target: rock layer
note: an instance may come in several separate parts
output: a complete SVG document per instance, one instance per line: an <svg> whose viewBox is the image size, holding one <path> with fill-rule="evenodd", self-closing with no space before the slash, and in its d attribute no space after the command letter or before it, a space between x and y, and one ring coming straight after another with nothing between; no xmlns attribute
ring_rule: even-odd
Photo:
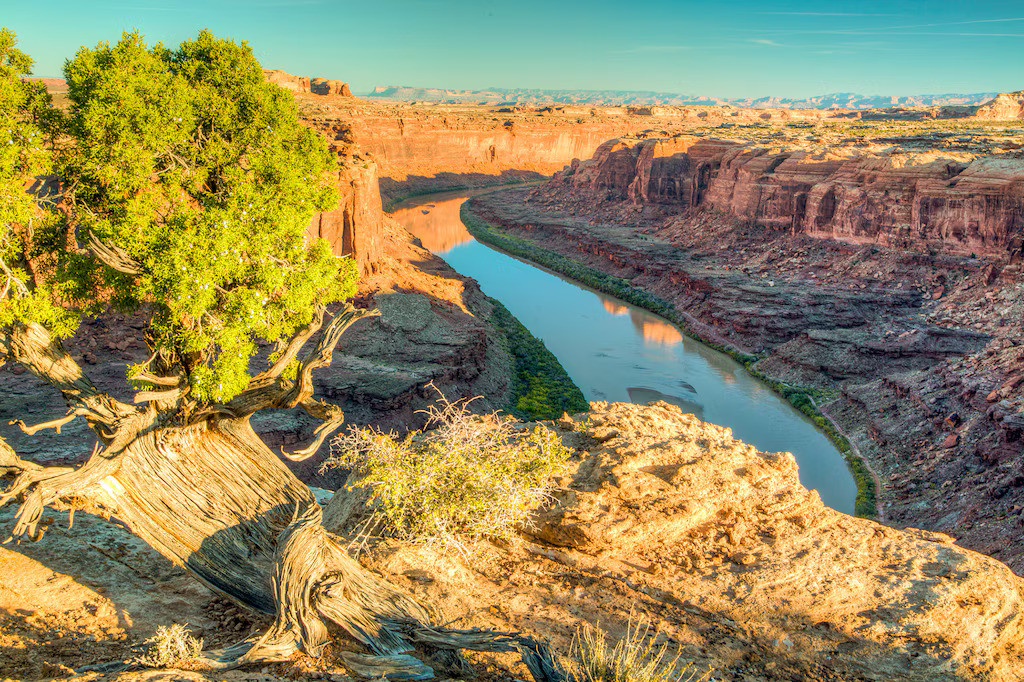
<svg viewBox="0 0 1024 682"><path fill-rule="evenodd" d="M980 106L976 114L976 118L994 120L1015 120L1024 118L1024 91L1001 94Z"/></svg>
<svg viewBox="0 0 1024 682"><path fill-rule="evenodd" d="M929 156L898 154L864 156L851 153L814 155L806 151L776 150L739 143L679 135L670 139L614 140L602 144L591 160L569 167L559 178L572 189L581 189L642 204L715 209L758 225L855 244L1005 258L1020 257L1024 243L1024 158L982 157L966 163Z"/></svg>

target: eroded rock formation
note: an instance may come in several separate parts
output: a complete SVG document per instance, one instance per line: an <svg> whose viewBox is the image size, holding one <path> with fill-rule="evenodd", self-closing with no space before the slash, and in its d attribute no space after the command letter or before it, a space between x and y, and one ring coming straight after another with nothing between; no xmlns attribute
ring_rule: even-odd
<svg viewBox="0 0 1024 682"><path fill-rule="evenodd" d="M349 84L338 80L319 78L312 78L310 84L310 93L321 95L337 95L347 97L353 97Z"/></svg>
<svg viewBox="0 0 1024 682"><path fill-rule="evenodd" d="M571 166L559 176L571 189L582 189L643 204L657 204L691 208L711 208L759 225L848 243L925 251L932 249L954 254L1012 258L1020 255L1024 238L1024 160L1014 157L983 157L964 162L929 154L860 155L850 150L819 154L796 150L776 150L734 142L679 135L668 139L614 140L602 144L591 160Z"/></svg>
<svg viewBox="0 0 1024 682"><path fill-rule="evenodd" d="M542 633L564 648L577 623L596 623L620 637L630 619L658 624L664 636L683 645L683 657L713 668L719 680L825 679L1016 680L1024 652L1019 642L1024 630L1023 581L997 560L957 547L951 537L915 530L900 531L833 511L798 483L796 463L788 453L763 453L733 439L728 429L706 424L663 402L651 406L593 403L591 413L558 423L566 440L580 448L554 495L556 502L527 534L533 542L511 547L482 546L470 561L392 543L377 545L367 558L371 566L392 580L405 580L416 596L453 620L467 624L484 618L488 626ZM325 518L352 532L362 515L349 516L341 505L329 508Z"/></svg>
<svg viewBox="0 0 1024 682"><path fill-rule="evenodd" d="M311 78L294 76L282 70L265 70L263 72L266 81L280 86L294 93L309 93L319 95L335 95L347 97L353 96L348 84L342 81L315 77Z"/></svg>
<svg viewBox="0 0 1024 682"><path fill-rule="evenodd" d="M330 242L336 254L350 256L356 260L363 274L368 274L381 259L383 243L383 213L376 166L375 162L352 144L347 127L321 123L312 125L325 136L337 158L337 188L340 200L338 208L332 211L314 215L307 234L314 238L323 238Z"/></svg>
<svg viewBox="0 0 1024 682"><path fill-rule="evenodd" d="M994 120L1014 120L1024 118L1024 91L1001 94L980 106L976 114L976 118Z"/></svg>

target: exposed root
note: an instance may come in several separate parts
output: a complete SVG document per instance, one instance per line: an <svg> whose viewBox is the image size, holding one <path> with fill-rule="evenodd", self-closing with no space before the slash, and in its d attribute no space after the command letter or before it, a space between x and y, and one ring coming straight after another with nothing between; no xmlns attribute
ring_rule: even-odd
<svg viewBox="0 0 1024 682"><path fill-rule="evenodd" d="M276 610L274 623L262 637L253 637L221 651L206 652L201 662L221 670L243 665L285 660L298 650L318 657L329 638L326 621L333 622L370 650L371 654L341 653L347 665L360 676L416 680L433 679L435 670L412 654L419 648L427 651L431 659L451 668L464 670L468 666L458 650L520 653L537 682L562 682L566 675L546 646L525 636L479 630L446 630L432 627L425 609L372 574L347 555L338 539L323 528L320 509L314 505L296 517L282 533L275 558L273 585Z"/></svg>
<svg viewBox="0 0 1024 682"><path fill-rule="evenodd" d="M31 426L20 420L10 420L9 425L16 425L26 434L31 436L43 430L51 428L55 429L56 433L59 435L62 427L73 421L78 416L86 414L86 412L76 410L63 417Z"/></svg>

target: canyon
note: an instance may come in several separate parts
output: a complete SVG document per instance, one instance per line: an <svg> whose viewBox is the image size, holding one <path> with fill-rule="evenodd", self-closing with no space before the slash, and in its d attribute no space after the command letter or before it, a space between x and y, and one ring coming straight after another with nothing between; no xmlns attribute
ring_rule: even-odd
<svg viewBox="0 0 1024 682"><path fill-rule="evenodd" d="M805 391L851 440L879 478L881 517L896 525L917 526L954 535L961 544L1001 558L1018 571L1024 570L1021 530L1024 525L1024 478L1020 473L1024 416L1024 279L1021 272L1024 162L1013 148L997 154L923 152L907 147L872 153L860 147L815 150L676 136L610 140L589 161L575 162L544 187L491 194L474 200L470 210L494 226L625 280L667 302L691 320L694 333L753 357L755 369L771 378Z"/></svg>
<svg viewBox="0 0 1024 682"><path fill-rule="evenodd" d="M418 424L416 412L432 400L431 380L450 397L485 394L481 409L500 408L509 389L509 360L480 289L410 238L382 208L408 194L556 177L540 186L505 190L474 199L469 209L495 226L651 292L684 312L699 335L753 356L763 374L803 389L850 438L878 476L880 523L832 512L799 484L791 455L759 452L674 407L593 403L591 412L550 423L575 454L546 508L515 544L481 543L468 558L379 537L364 545L362 563L427 603L445 623L529 632L565 650L578 622L599 623L617 638L639 614L696 665L726 680L823 679L1018 679L1021 662L1024 478L1019 471L1024 415L1024 282L1021 275L1022 133L1001 104L996 121L967 118L953 125L926 112L884 125L850 112L700 108L663 110L419 106L358 101L341 91L320 95L302 80L270 75L295 92L308 124L326 137L338 160L339 208L313 217L308 232L357 262L363 276L357 301L383 313L354 327L317 381L317 394L344 406L350 422L402 429ZM26 678L153 679L166 672L87 672L88 665L119 660L169 619L192 624L210 644L225 644L266 623L206 591L118 526L89 516L51 512L52 532L40 543L0 549L0 598L4 673ZM124 400L124 365L146 358L140 321L113 315L90 320L69 343L99 386ZM63 410L44 387L10 366L0 369L1 422L26 414L39 422ZM15 449L47 463L78 464L90 449L87 431L29 437L5 425L1 431ZM329 654L219 676L215 679L348 678ZM283 410L253 424L272 447L310 439L314 424ZM331 529L355 542L365 514L349 495L319 491ZM341 472L320 473L316 461L295 468L305 482L345 492ZM473 661L497 680L524 676L507 659L482 657ZM186 679L214 679L210 673L174 672Z"/></svg>

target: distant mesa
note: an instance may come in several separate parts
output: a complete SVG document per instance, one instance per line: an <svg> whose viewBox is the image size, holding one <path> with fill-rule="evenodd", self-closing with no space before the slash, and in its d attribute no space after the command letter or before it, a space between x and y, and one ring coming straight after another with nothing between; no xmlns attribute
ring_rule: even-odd
<svg viewBox="0 0 1024 682"><path fill-rule="evenodd" d="M1011 93L1000 94L993 99L983 104L977 111L976 118L991 120L1015 120L1024 119L1024 90Z"/></svg>
<svg viewBox="0 0 1024 682"><path fill-rule="evenodd" d="M353 97L349 84L338 80L319 78L298 77L281 70L265 70L263 72L266 81L278 85L283 88L298 93L308 93L326 96L336 96Z"/></svg>
<svg viewBox="0 0 1024 682"><path fill-rule="evenodd" d="M348 84L338 80L315 78L311 80L310 90L313 94L324 95L335 95L349 97L353 96L350 88Z"/></svg>
<svg viewBox="0 0 1024 682"><path fill-rule="evenodd" d="M25 80L29 82L39 82L43 83L48 93L53 94L63 93L67 92L68 88L67 82L63 79L57 78L35 78L25 78Z"/></svg>

